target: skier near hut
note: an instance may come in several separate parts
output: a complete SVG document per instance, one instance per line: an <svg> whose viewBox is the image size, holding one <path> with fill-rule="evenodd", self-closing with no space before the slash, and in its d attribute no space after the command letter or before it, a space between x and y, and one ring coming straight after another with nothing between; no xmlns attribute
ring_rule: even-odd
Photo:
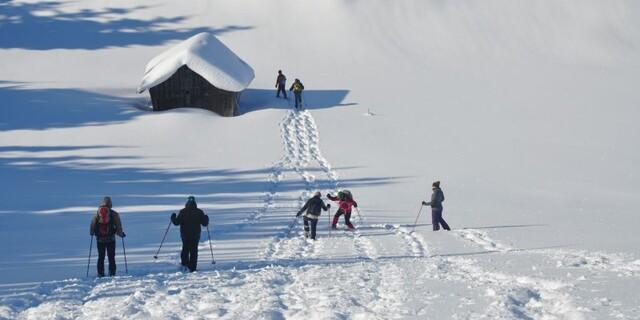
<svg viewBox="0 0 640 320"><path fill-rule="evenodd" d="M299 79L295 79L294 83L292 85L289 90L289 91L293 91L295 100L295 108L298 110L302 108L302 93L304 89L304 86Z"/></svg>
<svg viewBox="0 0 640 320"><path fill-rule="evenodd" d="M336 229L337 224L340 216L344 214L345 224L350 231L355 229L350 220L351 215L352 211L352 207L358 207L357 203L353 199L351 192L347 190L339 191L337 197L327 193L327 198L333 201L338 203L338 209L335 214L332 223L332 229Z"/></svg>
<svg viewBox="0 0 640 320"><path fill-rule="evenodd" d="M312 240L316 240L316 230L318 219L320 215L322 210L327 211L330 209L330 204L325 205L324 201L321 198L321 194L319 191L314 194L314 196L307 201L304 206L300 209L296 215L298 217L306 210L303 220L304 226L305 237L309 238L309 236Z"/></svg>
<svg viewBox="0 0 640 320"><path fill-rule="evenodd" d="M200 238L201 230L201 226L208 226L209 222L209 218L201 209L197 208L195 197L189 196L185 205L185 208L181 210L177 216L174 212L171 216L171 222L175 225L180 225L180 230L182 242L181 261L182 267L192 272L196 271L198 254L198 245Z"/></svg>
<svg viewBox="0 0 640 320"><path fill-rule="evenodd" d="M112 201L110 197L104 197L96 213L93 217L90 226L90 236L96 236L96 240L98 252L97 271L99 277L105 277L104 268L105 253L108 258L109 266L109 276L115 276L116 272L115 251L116 246L115 239L116 234L123 238L127 235L123 232L121 221L118 212L112 209Z"/></svg>
<svg viewBox="0 0 640 320"><path fill-rule="evenodd" d="M286 77L282 72L281 70L278 70L278 75L277 77L275 86L277 89L276 97L279 98L280 96L281 91L285 99L288 99L286 91Z"/></svg>
<svg viewBox="0 0 640 320"><path fill-rule="evenodd" d="M443 229L450 231L450 227L442 217L443 208L442 203L445 199L443 192L440 187L440 181L435 181L432 185L432 191L433 191L430 202L423 201L421 205L431 206L432 212L432 219L433 231L438 231L441 224Z"/></svg>

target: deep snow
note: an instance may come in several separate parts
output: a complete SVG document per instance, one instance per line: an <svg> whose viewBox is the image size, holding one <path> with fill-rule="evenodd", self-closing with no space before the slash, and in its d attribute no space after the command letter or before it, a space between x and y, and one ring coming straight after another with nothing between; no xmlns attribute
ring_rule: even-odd
<svg viewBox="0 0 640 320"><path fill-rule="evenodd" d="M175 46L153 58L147 65L145 69L145 74L137 91L141 93L163 82L169 78L181 67L185 65L219 89L234 92L239 92L247 88L254 77L254 72L252 68L212 34L206 32L202 32L187 39Z"/></svg>
<svg viewBox="0 0 640 320"><path fill-rule="evenodd" d="M636 196L640 190L637 87L640 63L640 5L633 1L417 1L254 1L108 2L97 1L67 2L8 1L0 4L0 60L3 66L0 87L0 216L0 245L4 254L0 266L0 318L329 318L587 319L638 318L640 261ZM243 115L227 120L204 110L182 109L151 114L135 91L148 59L203 30L215 34L256 70L252 87L242 95ZM89 218L103 195L111 195L124 223L130 273L125 275L118 242L119 278L85 279ZM302 240L294 212L314 190L331 191L349 187L361 206L363 220L356 217L357 233L328 232L326 215L321 216L318 242ZM212 266L204 232L197 274L176 273L180 237L173 227L157 262L152 259L172 212L179 210L191 193L211 218L216 264ZM446 196L444 215L454 231L433 233L426 210L412 233L420 202L428 196L430 182L440 179ZM304 82L306 111L295 113L272 90L277 69Z"/></svg>

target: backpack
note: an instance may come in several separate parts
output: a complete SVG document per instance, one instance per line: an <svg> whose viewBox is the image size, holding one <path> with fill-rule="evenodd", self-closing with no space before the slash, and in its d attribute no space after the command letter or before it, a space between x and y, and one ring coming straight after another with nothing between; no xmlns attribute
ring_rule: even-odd
<svg viewBox="0 0 640 320"><path fill-rule="evenodd" d="M301 92L302 90L302 84L298 82L297 82L293 84L293 91L296 92Z"/></svg>
<svg viewBox="0 0 640 320"><path fill-rule="evenodd" d="M115 235L117 227L116 228L115 222L112 211L107 207L100 207L96 213L98 218L97 220L95 234L99 237L110 237Z"/></svg>
<svg viewBox="0 0 640 320"><path fill-rule="evenodd" d="M339 192L339 197L341 192L342 194L341 200L353 200L353 198L352 193L348 190L341 190L343 191Z"/></svg>

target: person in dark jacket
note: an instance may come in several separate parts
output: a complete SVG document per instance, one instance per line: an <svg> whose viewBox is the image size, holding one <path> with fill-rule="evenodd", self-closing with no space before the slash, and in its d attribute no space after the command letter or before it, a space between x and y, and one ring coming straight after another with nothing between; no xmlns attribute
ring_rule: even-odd
<svg viewBox="0 0 640 320"><path fill-rule="evenodd" d="M115 237L116 234L121 237L125 237L126 235L123 231L121 221L118 212L112 209L112 201L110 197L104 197L96 213L93 217L90 226L90 236L96 236L96 240L98 252L97 271L99 277L105 276L104 269L105 253L108 258L109 264L109 276L114 276L116 273L115 250L116 246Z"/></svg>
<svg viewBox="0 0 640 320"><path fill-rule="evenodd" d="M316 240L316 231L318 220L322 210L326 211L330 209L330 204L326 206L324 202L321 198L321 194L319 191L314 194L314 196L307 201L304 206L300 209L296 215L298 218L306 209L306 213L303 219L305 235L305 237L309 238L309 230L310 232L310 237L312 240Z"/></svg>
<svg viewBox="0 0 640 320"><path fill-rule="evenodd" d="M302 108L302 93L304 89L304 86L299 79L295 79L294 83L292 85L289 90L289 91L293 91L295 99L295 109L299 110L300 109Z"/></svg>
<svg viewBox="0 0 640 320"><path fill-rule="evenodd" d="M178 216L174 212L171 216L171 222L175 225L180 225L180 230L182 242L181 261L183 268L187 268L192 272L196 271L197 266L198 248L201 232L201 226L208 226L209 222L209 218L202 210L197 208L196 202L194 196L189 196L184 209L180 210Z"/></svg>
<svg viewBox="0 0 640 320"><path fill-rule="evenodd" d="M278 75L277 77L275 86L277 89L276 97L279 98L281 91L285 99L288 99L286 91L286 77L282 72L281 70L278 70Z"/></svg>
<svg viewBox="0 0 640 320"><path fill-rule="evenodd" d="M350 221L352 211L352 207L358 207L358 203L354 201L352 197L351 192L345 190L339 192L337 197L327 193L327 198L333 201L338 203L338 209L335 214L333 219L331 228L336 230L338 221L340 216L344 214L345 224L350 231L355 229L353 225Z"/></svg>
<svg viewBox="0 0 640 320"><path fill-rule="evenodd" d="M450 231L450 227L442 217L443 209L442 202L445 200L443 192L440 187L440 181L435 181L432 185L432 191L433 191L430 202L423 201L421 205L431 206L432 210L432 219L433 231L438 231L441 224L443 229Z"/></svg>

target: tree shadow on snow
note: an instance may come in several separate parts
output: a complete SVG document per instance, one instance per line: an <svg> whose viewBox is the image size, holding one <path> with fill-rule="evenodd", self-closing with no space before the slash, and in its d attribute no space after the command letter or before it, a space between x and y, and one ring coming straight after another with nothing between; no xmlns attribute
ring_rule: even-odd
<svg viewBox="0 0 640 320"><path fill-rule="evenodd" d="M13 48L39 50L62 49L98 49L112 47L122 47L134 45L159 45L171 40L178 39L182 40L200 32L208 32L216 34L252 29L250 26L243 26L231 25L220 28L199 27L195 28L178 28L177 25L186 21L190 17L184 16L162 17L152 16L148 19L132 18L142 14L150 6L138 6L125 8L119 7L113 7L101 9L84 9L73 11L68 11L65 4L57 1L21 2L9 0L1 0L0 5L0 11L3 17L0 23L0 48L8 49Z"/></svg>
<svg viewBox="0 0 640 320"><path fill-rule="evenodd" d="M144 111L133 107L134 103L142 100L114 96L76 89L35 89L27 88L22 84L10 84L6 82L0 82L0 100L3 106L0 110L0 130L42 129L99 125L123 122L145 113Z"/></svg>
<svg viewBox="0 0 640 320"><path fill-rule="evenodd" d="M294 102L293 93L288 92L288 100L281 98L275 98L276 90L262 89L247 89L242 94L240 100L240 107L238 113L239 115L266 109L294 109ZM334 89L336 90L313 90L309 89L304 91L303 96L303 108L310 110L354 106L358 103L343 103L350 90Z"/></svg>

